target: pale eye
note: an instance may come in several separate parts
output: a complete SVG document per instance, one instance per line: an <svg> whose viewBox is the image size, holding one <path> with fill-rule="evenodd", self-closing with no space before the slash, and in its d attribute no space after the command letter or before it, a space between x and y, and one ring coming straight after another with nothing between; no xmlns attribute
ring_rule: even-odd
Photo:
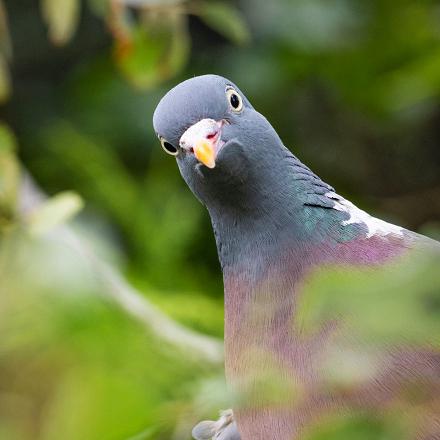
<svg viewBox="0 0 440 440"><path fill-rule="evenodd" d="M240 113L243 108L243 101L239 93L232 88L228 88L226 91L227 98L230 106L233 111L238 113L239 111Z"/></svg>
<svg viewBox="0 0 440 440"><path fill-rule="evenodd" d="M161 145L163 149L167 154L175 156L178 154L178 149L171 144L163 138L161 136L160 139Z"/></svg>

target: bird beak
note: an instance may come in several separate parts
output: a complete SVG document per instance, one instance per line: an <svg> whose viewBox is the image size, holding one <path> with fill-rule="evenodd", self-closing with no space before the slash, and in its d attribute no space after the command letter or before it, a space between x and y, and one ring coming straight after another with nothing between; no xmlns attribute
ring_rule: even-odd
<svg viewBox="0 0 440 440"><path fill-rule="evenodd" d="M207 167L213 169L216 164L216 159L220 149L224 143L221 139L221 132L224 121L216 121L212 119L203 119L187 129L180 139L179 143L182 149L193 153L198 160Z"/></svg>

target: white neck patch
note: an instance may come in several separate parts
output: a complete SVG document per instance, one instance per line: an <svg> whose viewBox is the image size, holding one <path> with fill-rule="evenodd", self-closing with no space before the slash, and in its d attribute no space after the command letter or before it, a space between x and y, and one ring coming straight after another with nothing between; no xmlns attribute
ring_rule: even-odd
<svg viewBox="0 0 440 440"><path fill-rule="evenodd" d="M403 228L386 222L370 215L366 212L356 207L354 204L333 192L329 192L324 194L334 202L334 209L339 211L348 213L350 218L342 222L343 227L350 224L357 224L364 223L368 229L367 238L377 235L380 236L385 236L390 234L403 235Z"/></svg>

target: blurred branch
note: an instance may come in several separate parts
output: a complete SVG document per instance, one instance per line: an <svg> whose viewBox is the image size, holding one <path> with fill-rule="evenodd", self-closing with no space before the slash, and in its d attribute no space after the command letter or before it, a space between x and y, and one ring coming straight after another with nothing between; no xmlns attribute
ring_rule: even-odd
<svg viewBox="0 0 440 440"><path fill-rule="evenodd" d="M96 256L84 240L67 225L56 227L52 232L59 243L64 243L84 258L89 264L98 280L105 287L102 291L105 296L118 304L133 317L140 321L149 330L156 334L159 338L177 346L183 350L190 350L193 354L213 363L221 363L223 356L223 350L222 343L216 339L196 332L176 322L164 314L146 299L144 295L129 284L118 270ZM37 187L29 175L24 173L19 193L19 215L26 219L45 202L46 197Z"/></svg>

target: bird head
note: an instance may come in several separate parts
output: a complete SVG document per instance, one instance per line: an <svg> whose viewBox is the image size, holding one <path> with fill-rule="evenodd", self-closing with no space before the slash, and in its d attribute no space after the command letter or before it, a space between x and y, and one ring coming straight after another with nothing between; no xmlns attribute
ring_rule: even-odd
<svg viewBox="0 0 440 440"><path fill-rule="evenodd" d="M248 100L235 84L225 78L214 75L205 75L190 79L178 85L167 93L158 104L153 117L153 124L164 151L175 157L181 173L186 182L198 198L207 205L214 199L223 203L226 199L230 202L246 193L248 200L249 192L256 191L256 186L264 181L263 175L269 171L273 174L276 167L271 167L271 162L283 156L283 146L277 134L268 121L254 109Z"/></svg>

